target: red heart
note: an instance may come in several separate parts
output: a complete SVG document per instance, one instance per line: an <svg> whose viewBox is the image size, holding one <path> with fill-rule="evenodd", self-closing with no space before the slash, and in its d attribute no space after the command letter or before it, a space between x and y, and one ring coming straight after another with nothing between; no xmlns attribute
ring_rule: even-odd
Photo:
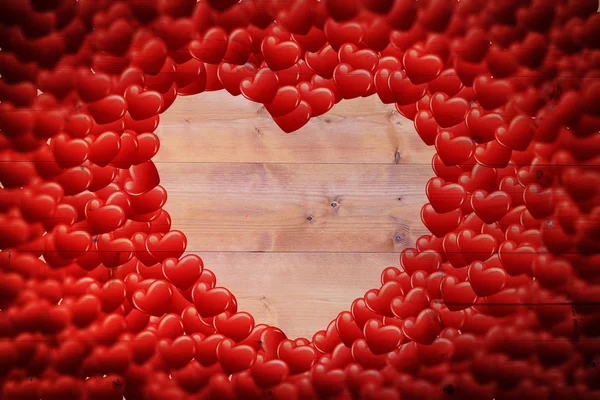
<svg viewBox="0 0 600 400"><path fill-rule="evenodd" d="M435 142L436 149L440 158L444 164L449 166L458 165L470 159L474 153L475 147L473 140L471 138L463 136L456 136L452 133L447 131L443 131L437 135Z"/></svg>
<svg viewBox="0 0 600 400"><path fill-rule="evenodd" d="M267 388L274 386L282 382L289 374L289 369L286 363L280 360L271 360L264 362L258 362L254 364L250 370L252 377L260 387Z"/></svg>
<svg viewBox="0 0 600 400"><path fill-rule="evenodd" d="M118 308L123 302L126 296L126 290L125 286L123 282L119 280L112 280L104 284L100 293L99 294L99 298L102 303L102 311L106 313L110 313Z"/></svg>
<svg viewBox="0 0 600 400"><path fill-rule="evenodd" d="M188 43L192 36L193 24L189 18L184 18L174 19L168 16L164 15L154 22L153 30L166 44L169 50L175 50L183 48ZM180 15L174 15L175 18ZM184 13L182 16L188 15Z"/></svg>
<svg viewBox="0 0 600 400"><path fill-rule="evenodd" d="M309 370L313 364L316 358L316 351L311 346L305 345L296 345L292 340L285 339L277 346L277 354L279 358L288 364L291 375L302 373Z"/></svg>
<svg viewBox="0 0 600 400"><path fill-rule="evenodd" d="M431 96L430 107L433 115L440 127L445 128L454 126L464 121L467 112L469 108L469 103L465 99L458 97L449 98L448 94L442 93L437 93Z"/></svg>
<svg viewBox="0 0 600 400"><path fill-rule="evenodd" d="M316 349L323 353L331 353L335 348L341 341L338 331L336 327L336 320L333 320L328 326L326 331L319 331L313 336L312 341Z"/></svg>
<svg viewBox="0 0 600 400"><path fill-rule="evenodd" d="M356 22L350 22L338 23L332 19L328 19L324 26L324 31L331 47L337 52L343 44L350 43L357 45L359 45L363 37L364 33L362 25Z"/></svg>
<svg viewBox="0 0 600 400"><path fill-rule="evenodd" d="M494 139L496 130L505 124L504 119L500 114L494 112L486 113L480 108L475 107L470 109L465 116L465 121L469 129L474 140L479 143L483 143L488 142Z"/></svg>
<svg viewBox="0 0 600 400"><path fill-rule="evenodd" d="M404 296L400 296L393 299L391 303L391 310L395 316L401 319L405 319L411 317L417 317L420 312L428 306L430 299L425 289L421 288L413 288Z"/></svg>
<svg viewBox="0 0 600 400"><path fill-rule="evenodd" d="M359 50L358 46L351 43L347 43L341 47L338 52L338 58L340 63L344 64L348 64L354 69L360 69L369 71L370 73L374 73L379 61L379 57L374 51L366 49Z"/></svg>
<svg viewBox="0 0 600 400"><path fill-rule="evenodd" d="M213 321L213 324L217 332L232 339L237 343L241 342L249 336L254 326L254 318L249 314L244 312L233 314L225 312L216 316Z"/></svg>
<svg viewBox="0 0 600 400"><path fill-rule="evenodd" d="M403 61L407 75L412 82L417 85L430 82L437 78L442 71L443 67L443 62L438 55L427 54L417 49L414 48L407 51L404 56Z"/></svg>
<svg viewBox="0 0 600 400"><path fill-rule="evenodd" d="M275 97L279 88L279 81L276 74L268 68L261 68L254 76L253 78L245 78L240 83L240 90L243 95L250 100L260 103L267 104L271 102Z"/></svg>
<svg viewBox="0 0 600 400"><path fill-rule="evenodd" d="M391 72L387 83L390 91L394 94L395 102L402 106L414 103L422 99L425 95L427 91L427 86L424 84L414 84L409 78L406 72L401 70Z"/></svg>
<svg viewBox="0 0 600 400"><path fill-rule="evenodd" d="M452 68L443 71L437 78L432 81L428 83L429 92L433 94L440 92L444 93L451 97L455 96L463 89L463 85L456 73Z"/></svg>
<svg viewBox="0 0 600 400"><path fill-rule="evenodd" d="M155 91L143 91L143 88L137 85L131 85L125 92L125 99L127 102L127 110L129 114L133 119L138 121L150 118L158 114L163 106L163 98L161 94Z"/></svg>
<svg viewBox="0 0 600 400"><path fill-rule="evenodd" d="M363 96L365 95L374 88L374 84L373 77L369 71L362 69L353 69L351 65L347 64L338 64L333 73L333 79L340 93L344 99L351 99Z"/></svg>
<svg viewBox="0 0 600 400"><path fill-rule="evenodd" d="M270 70L275 71L281 71L291 67L297 63L300 58L301 50L297 43L290 41L281 41L277 38L273 36L268 36L263 39L261 46L261 51L264 57L266 63Z"/></svg>
<svg viewBox="0 0 600 400"><path fill-rule="evenodd" d="M275 122L284 132L289 133L299 129L306 124L310 120L312 111L311 107L308 103L304 101L300 101L297 107L292 111L282 116L276 117L274 119Z"/></svg>
<svg viewBox="0 0 600 400"><path fill-rule="evenodd" d="M505 105L513 93L513 88L510 82L506 80L494 79L484 76L478 76L473 83L473 89L477 98L477 100L484 110L492 110Z"/></svg>
<svg viewBox="0 0 600 400"><path fill-rule="evenodd" d="M486 56L491 43L487 36L485 31L471 28L466 34L462 40L457 40L455 43L455 54L463 60L472 63L480 63Z"/></svg>
<svg viewBox="0 0 600 400"><path fill-rule="evenodd" d="M357 325L351 313L347 312L341 312L336 319L336 329L338 330L340 338L344 345L351 347L353 342L358 339L363 337L362 329Z"/></svg>
<svg viewBox="0 0 600 400"><path fill-rule="evenodd" d="M415 249L404 249L400 256L400 266L410 275L419 270L424 271L428 273L432 273L438 270L442 262L442 258L440 254L433 250L428 250L420 252L416 252Z"/></svg>
<svg viewBox="0 0 600 400"><path fill-rule="evenodd" d="M125 179L124 186L126 193L132 196L140 196L152 190L161 182L155 164L151 161L147 161L141 164L131 166L128 171L131 178Z"/></svg>
<svg viewBox="0 0 600 400"><path fill-rule="evenodd" d="M315 88L311 83L305 82L300 82L297 87L300 93L301 98L310 106L311 112L311 117L314 117L322 115L329 111L335 103L335 95L331 90L325 87Z"/></svg>
<svg viewBox="0 0 600 400"><path fill-rule="evenodd" d="M104 265L109 268L113 268L123 264L131 259L133 255L134 249L133 243L128 239L123 238L113 239L111 233L106 233L99 236L96 245L101 260Z"/></svg>
<svg viewBox="0 0 600 400"><path fill-rule="evenodd" d="M460 282L455 276L446 276L441 282L441 293L444 300L444 305L451 311L458 311L466 309L472 306L476 302L477 297L470 283L471 282Z"/></svg>
<svg viewBox="0 0 600 400"><path fill-rule="evenodd" d="M508 278L506 272L501 267L489 267L488 264L480 261L475 261L469 265L468 275L471 286L476 295L480 297L484 297L496 294L497 293L504 288Z"/></svg>
<svg viewBox="0 0 600 400"><path fill-rule="evenodd" d="M199 315L197 310L193 306L189 306L184 309L181 314L182 322L187 333L200 333L206 335L211 335L215 333L215 330L213 326L210 318L205 319Z"/></svg>
<svg viewBox="0 0 600 400"><path fill-rule="evenodd" d="M477 164L473 168L471 172L466 172L458 178L458 183L465 188L468 192L472 193L478 189L490 192L496 190L496 184L497 172L495 168L488 167Z"/></svg>
<svg viewBox="0 0 600 400"><path fill-rule="evenodd" d="M115 122L123 116L127 110L127 103L123 97L115 95L109 95L100 100L89 105L88 109L97 124L107 124Z"/></svg>
<svg viewBox="0 0 600 400"><path fill-rule="evenodd" d="M105 204L97 199L93 199L88 201L85 207L85 216L92 233L106 233L111 232L123 225L126 219L125 211L120 207L116 205Z"/></svg>
<svg viewBox="0 0 600 400"><path fill-rule="evenodd" d="M379 67L374 75L374 84L376 92L383 104L390 104L396 102L396 97L394 93L391 89L388 83L392 71L391 69ZM410 119L414 119L414 115L416 114L416 108L413 103L408 106L402 106L397 104L397 109L400 114L406 116ZM411 111L402 111L402 108L407 108Z"/></svg>
<svg viewBox="0 0 600 400"><path fill-rule="evenodd" d="M307 66L317 74L325 79L329 79L333 78L333 72L338 63L338 54L331 46L327 45L318 51L314 52L307 51L305 55L305 61Z"/></svg>
<svg viewBox="0 0 600 400"><path fill-rule="evenodd" d="M545 218L554 212L554 197L552 189L544 189L538 184L534 183L526 186L523 195L524 202L528 210L534 218Z"/></svg>
<svg viewBox="0 0 600 400"><path fill-rule="evenodd" d="M465 87L471 87L473 84L475 78L480 75L489 75L489 72L487 70L487 64L483 62L479 63L473 63L462 60L458 58L454 59L453 67L457 74L457 75L461 80Z"/></svg>
<svg viewBox="0 0 600 400"><path fill-rule="evenodd" d="M422 111L416 111L416 115L414 119L414 125L417 132L426 145L430 146L434 145L438 132L439 126L432 113L428 110L424 110Z"/></svg>
<svg viewBox="0 0 600 400"><path fill-rule="evenodd" d="M77 88L80 98L85 102L91 103L102 99L110 94L112 83L109 75L101 73L93 73L87 69L80 69L77 73Z"/></svg>
<svg viewBox="0 0 600 400"><path fill-rule="evenodd" d="M227 33L221 27L211 27L203 35L201 40L194 40L189 43L189 50L191 55L195 58L209 64L217 64L222 61L227 51L228 43Z"/></svg>
<svg viewBox="0 0 600 400"><path fill-rule="evenodd" d="M169 307L173 293L172 289L169 284L161 280L157 280L146 289L140 289L133 293L132 301L134 306L140 310L154 316L162 316Z"/></svg>
<svg viewBox="0 0 600 400"><path fill-rule="evenodd" d="M376 319L374 319L367 322L363 330L366 343L373 354L377 355L389 353L397 348L402 342L404 338L404 335L399 327L393 325L383 326L383 322Z"/></svg>
<svg viewBox="0 0 600 400"><path fill-rule="evenodd" d="M382 285L380 289L372 289L365 294L364 301L369 310L378 314L392 317L393 315L390 308L390 300L403 294L402 286L397 282L391 281Z"/></svg>
<svg viewBox="0 0 600 400"><path fill-rule="evenodd" d="M181 336L173 340L165 339L158 341L158 351L165 363L171 368L178 369L183 367L191 361L194 356L195 348L195 341L189 336Z"/></svg>
<svg viewBox="0 0 600 400"><path fill-rule="evenodd" d="M420 360L422 360L423 364L427 366L433 366L441 364L453 358L455 349L452 341L446 338L440 337L435 340L431 345L416 344L417 352Z"/></svg>
<svg viewBox="0 0 600 400"><path fill-rule="evenodd" d="M121 145L119 135L113 132L105 132L94 139L90 146L89 155L88 157L90 161L99 166L103 167L107 165L112 161L113 161L119 152Z"/></svg>
<svg viewBox="0 0 600 400"><path fill-rule="evenodd" d="M227 289L218 287L214 288L211 288L205 283L200 282L193 286L192 297L195 305L202 317L212 317L218 315L231 308L233 296Z"/></svg>
<svg viewBox="0 0 600 400"><path fill-rule="evenodd" d="M447 233L457 228L461 221L463 215L461 210L459 209L445 213L437 213L429 203L421 208L421 218L426 227L436 236L440 238L444 236Z"/></svg>
<svg viewBox="0 0 600 400"><path fill-rule="evenodd" d="M535 248L527 244L519 246L514 242L510 241L506 241L501 244L498 249L498 254L501 262L506 272L513 277L524 273L531 274L531 266L536 254Z"/></svg>
<svg viewBox="0 0 600 400"><path fill-rule="evenodd" d="M146 240L146 247L149 252L159 263L169 258L174 258L179 259L184 252L187 244L187 240L181 231L173 230L163 235L160 233L154 233L148 236Z"/></svg>
<svg viewBox="0 0 600 400"><path fill-rule="evenodd" d="M533 261L532 270L537 282L538 280L542 286L549 289L560 289L565 287L572 278L572 268L569 262L565 260L555 259L549 254L539 254Z"/></svg>
<svg viewBox="0 0 600 400"><path fill-rule="evenodd" d="M457 236L457 243L462 253L463 258L468 262L479 261L485 261L497 250L498 245L493 236L486 234L478 234L470 229L466 229L459 232Z"/></svg>
<svg viewBox="0 0 600 400"><path fill-rule="evenodd" d="M191 254L185 256L180 259L170 257L162 261L162 272L167 279L180 290L185 290L191 287L199 278L202 272L204 265L200 257Z"/></svg>
<svg viewBox="0 0 600 400"><path fill-rule="evenodd" d="M145 88L156 91L166 96L162 99L167 103L166 95L170 91L174 84L177 76L176 69L176 63L172 58L168 57L167 58L159 72L153 75L151 74L146 74L143 76L143 80Z"/></svg>
<svg viewBox="0 0 600 400"><path fill-rule="evenodd" d="M502 191L497 191L489 194L482 190L478 190L472 193L471 204L476 214L487 224L491 224L499 220L504 217L511 207L511 199L508 194Z"/></svg>
<svg viewBox="0 0 600 400"><path fill-rule="evenodd" d="M165 63L168 51L166 45L162 40L155 38L150 38L141 46L139 46L139 50L135 49L130 50L134 66L138 67L147 74L152 75L157 75Z"/></svg>
<svg viewBox="0 0 600 400"><path fill-rule="evenodd" d="M500 168L505 168L509 164L513 151L513 150L500 144L495 139L482 145L476 146L474 157L478 163L484 166Z"/></svg>
<svg viewBox="0 0 600 400"><path fill-rule="evenodd" d="M293 86L284 86L279 88L275 97L269 104L265 104L265 107L272 117L277 117L285 115L293 111L300 104L301 96L299 90ZM302 83L308 85L308 83Z"/></svg>
<svg viewBox="0 0 600 400"><path fill-rule="evenodd" d="M277 78L278 76L280 86L295 86L300 80L301 72L306 74L308 70L308 75L312 76L312 72L307 68L309 67L303 68L304 63L298 62L290 67L276 72ZM267 67L265 62L262 62L260 66Z"/></svg>
<svg viewBox="0 0 600 400"><path fill-rule="evenodd" d="M411 317L404 320L403 327L403 333L409 338L418 343L427 344L431 344L439 334L442 328L441 320L437 312L431 309L425 309L415 318Z"/></svg>
<svg viewBox="0 0 600 400"><path fill-rule="evenodd" d="M534 122L526 116L518 116L512 120L508 128L500 126L496 130L495 136L497 141L501 144L514 150L524 151L528 147L533 137L535 127Z"/></svg>
<svg viewBox="0 0 600 400"><path fill-rule="evenodd" d="M351 352L352 358L358 363L368 368L375 369L380 369L384 367L386 363L387 354L377 355L372 353L364 339L359 339L352 344Z"/></svg>

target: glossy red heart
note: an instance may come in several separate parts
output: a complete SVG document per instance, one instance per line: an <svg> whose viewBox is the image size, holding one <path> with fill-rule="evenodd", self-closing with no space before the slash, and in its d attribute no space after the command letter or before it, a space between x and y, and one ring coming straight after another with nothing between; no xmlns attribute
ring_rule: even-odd
<svg viewBox="0 0 600 400"><path fill-rule="evenodd" d="M127 110L132 119L139 121L153 117L161 111L164 103L162 95L155 91L143 91L142 87L135 85L131 85L125 92L124 96L127 103Z"/></svg>
<svg viewBox="0 0 600 400"><path fill-rule="evenodd" d="M443 68L443 62L438 55L426 54L417 49L410 49L405 54L403 60L403 65L405 66L406 72L410 80L416 85L427 83L433 81L441 72Z"/></svg>
<svg viewBox="0 0 600 400"><path fill-rule="evenodd" d="M142 311L154 316L162 316L169 307L173 293L171 286L167 283L158 279L147 288L149 289L142 289L138 290L134 293L132 298L134 306Z"/></svg>
<svg viewBox="0 0 600 400"><path fill-rule="evenodd" d="M469 103L465 99L458 97L449 98L447 94L440 92L431 96L430 105L431 111L436 121L442 128L446 128L454 126L464 121L466 114L469 109Z"/></svg>
<svg viewBox="0 0 600 400"><path fill-rule="evenodd" d="M415 288L407 292L405 296L400 296L393 299L391 303L391 310L395 316L401 319L405 319L411 317L417 317L422 310L428 306L430 300L425 289L421 288Z"/></svg>
<svg viewBox="0 0 600 400"><path fill-rule="evenodd" d="M290 133L303 127L310 119L312 115L312 108L307 102L302 100L294 110L284 115L274 118L275 123L286 133Z"/></svg>
<svg viewBox="0 0 600 400"><path fill-rule="evenodd" d="M344 99L351 99L367 95L374 87L373 75L369 71L362 69L354 69L350 64L340 64L333 70L333 79L340 93Z"/></svg>
<svg viewBox="0 0 600 400"><path fill-rule="evenodd" d="M507 214L511 207L511 199L509 195L502 191L496 191L489 194L482 190L478 190L472 193L471 204L475 213L487 224L491 224L498 221Z"/></svg>
<svg viewBox="0 0 600 400"><path fill-rule="evenodd" d="M192 297L195 305L202 317L212 317L220 314L230 308L232 304L232 294L227 289L218 287L214 288L210 288L207 284L200 282L193 286Z"/></svg>
<svg viewBox="0 0 600 400"><path fill-rule="evenodd" d="M270 103L276 96L279 86L279 80L274 72L267 68L262 68L257 71L253 78L245 78L239 84L241 93L250 100L261 103L266 104Z"/></svg>
<svg viewBox="0 0 600 400"><path fill-rule="evenodd" d="M281 71L291 67L299 61L301 53L301 50L298 44L292 41L286 41L282 42L276 37L272 36L268 36L263 39L261 46L261 51L268 67L273 71Z"/></svg>
<svg viewBox="0 0 600 400"><path fill-rule="evenodd" d="M189 50L191 55L199 60L209 64L217 64L222 61L227 51L228 43L227 33L221 27L212 27L205 32L200 40L194 40L189 43Z"/></svg>
<svg viewBox="0 0 600 400"><path fill-rule="evenodd" d="M418 343L429 344L433 343L433 342L438 335L442 328L440 317L433 309L425 309L415 318L411 317L404 320L403 327L403 332L408 338L413 340Z"/></svg>
<svg viewBox="0 0 600 400"><path fill-rule="evenodd" d="M528 146L533 136L535 128L535 122L526 116L518 116L513 119L507 129L501 126L496 129L495 136L499 143L514 150L524 151Z"/></svg>
<svg viewBox="0 0 600 400"><path fill-rule="evenodd" d="M444 236L447 233L457 228L463 216L462 211L458 209L445 213L437 213L429 203L421 209L421 218L426 227L436 236L440 238Z"/></svg>

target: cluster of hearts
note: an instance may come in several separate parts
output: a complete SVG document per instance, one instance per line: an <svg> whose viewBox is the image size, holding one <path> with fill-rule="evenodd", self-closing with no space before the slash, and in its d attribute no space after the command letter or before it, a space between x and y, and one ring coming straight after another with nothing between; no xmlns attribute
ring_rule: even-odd
<svg viewBox="0 0 600 400"><path fill-rule="evenodd" d="M600 172L597 167L600 153L600 23L597 0L258 0L254 1L218 0L25 0L0 3L0 184L0 310L0 398L5 399L352 399L440 399L452 396L467 399L599 399L600 371L588 366L600 351L600 313L595 303L600 301ZM238 311L236 299L226 288L216 286L216 279L197 255L185 254L185 234L172 229L169 214L162 208L167 197L152 159L160 145L154 129L177 96L222 90L262 103L283 131L293 132L343 99L375 95L412 121L424 143L437 149L421 217L430 233L400 255L400 268L388 267L381 275L381 287L371 290L310 339L289 339L276 327L256 323L250 314Z"/></svg>

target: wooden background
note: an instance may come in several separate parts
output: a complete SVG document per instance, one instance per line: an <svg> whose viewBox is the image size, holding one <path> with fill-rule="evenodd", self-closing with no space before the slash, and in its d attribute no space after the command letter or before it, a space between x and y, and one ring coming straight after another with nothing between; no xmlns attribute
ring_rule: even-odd
<svg viewBox="0 0 600 400"><path fill-rule="evenodd" d="M189 252L198 254L217 276L217 284L228 287L239 301L239 310L253 313L257 323L277 325L291 338L304 337L309 339L370 288L378 287L381 271L387 266L399 264L399 252L406 247L414 247L416 239L426 232L419 215L422 204L427 201L424 190L427 181L433 174L430 163L435 150L423 144L410 121L399 115L392 105L383 105L376 96L341 102L325 115L311 120L305 127L289 135L280 130L263 107L240 96L234 97L224 91L179 98L163 116L157 132L162 145L155 160L169 197L165 207L172 217L172 228L182 230L187 235Z"/></svg>

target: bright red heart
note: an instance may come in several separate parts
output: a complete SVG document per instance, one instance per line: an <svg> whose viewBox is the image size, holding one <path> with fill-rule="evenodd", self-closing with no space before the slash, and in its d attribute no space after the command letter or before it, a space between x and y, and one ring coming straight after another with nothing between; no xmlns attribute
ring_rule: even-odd
<svg viewBox="0 0 600 400"><path fill-rule="evenodd" d="M298 62L301 54L301 49L297 43L290 41L281 42L279 39L273 36L268 36L263 39L261 46L261 51L268 67L273 71L281 71L291 67Z"/></svg>

